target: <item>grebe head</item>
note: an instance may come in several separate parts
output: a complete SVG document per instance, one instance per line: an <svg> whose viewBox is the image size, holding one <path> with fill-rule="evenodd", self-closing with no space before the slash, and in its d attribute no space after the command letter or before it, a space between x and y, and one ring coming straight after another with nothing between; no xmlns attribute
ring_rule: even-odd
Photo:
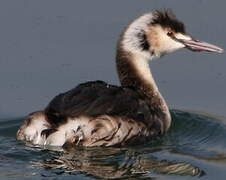
<svg viewBox="0 0 226 180"><path fill-rule="evenodd" d="M214 45L196 40L186 33L184 24L176 18L176 17L171 11L167 10L165 11L155 11L152 13L147 13L133 21L127 28L123 34L121 41L121 45L123 49L129 52L132 52L136 54L141 55L148 59L151 59L155 57L159 57L163 55L177 50L182 48L186 48L193 51L204 51L222 53L223 49Z"/></svg>

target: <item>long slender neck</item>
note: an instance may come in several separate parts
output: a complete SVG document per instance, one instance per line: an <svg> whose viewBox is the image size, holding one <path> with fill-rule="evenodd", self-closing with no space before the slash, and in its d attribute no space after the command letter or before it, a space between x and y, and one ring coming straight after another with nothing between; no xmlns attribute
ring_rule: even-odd
<svg viewBox="0 0 226 180"><path fill-rule="evenodd" d="M165 101L161 95L155 82L151 73L147 59L139 54L137 54L130 52L124 50L122 46L118 46L116 60L118 73L120 81L122 86L127 86L132 87L137 90L140 94L144 96L146 102L149 106L151 110L153 110L154 115L159 116L159 117L163 122L163 131L167 130L169 128L171 121L169 110Z"/></svg>

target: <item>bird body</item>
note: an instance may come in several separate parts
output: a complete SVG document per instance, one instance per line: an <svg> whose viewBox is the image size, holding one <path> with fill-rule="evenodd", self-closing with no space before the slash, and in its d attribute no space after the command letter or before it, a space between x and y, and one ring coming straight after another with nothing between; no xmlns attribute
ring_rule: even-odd
<svg viewBox="0 0 226 180"><path fill-rule="evenodd" d="M79 145L84 146L110 146L130 144L141 142L146 142L154 137L165 133L169 129L171 122L171 118L168 106L160 93L150 70L148 62L152 59L185 47L194 51L203 51L224 52L219 47L195 40L185 33L185 27L170 11L156 11L155 12L146 14L136 19L125 29L121 35L117 45L116 64L119 78L121 86L110 85L102 81L98 81L88 82L81 84L69 91L58 95L52 100L44 110L30 114L17 132L17 139L28 141L34 144L43 145L52 145L56 146L71 145L75 146Z"/></svg>
<svg viewBox="0 0 226 180"><path fill-rule="evenodd" d="M27 122L21 127L22 131L18 131L18 137L21 132L24 134L30 134L26 131L34 132L37 131L31 141L33 144L50 145L62 146L64 143L88 146L107 146L128 144L132 144L139 141L142 142L147 139L157 135L163 133L162 126L163 123L159 120L158 114L156 109L150 109L143 95L131 87L121 87L110 85L102 81L95 81L81 84L69 91L56 96L49 104L44 111L32 113L32 114L28 116ZM161 116L161 110L159 115ZM26 136L26 138L31 136Z"/></svg>

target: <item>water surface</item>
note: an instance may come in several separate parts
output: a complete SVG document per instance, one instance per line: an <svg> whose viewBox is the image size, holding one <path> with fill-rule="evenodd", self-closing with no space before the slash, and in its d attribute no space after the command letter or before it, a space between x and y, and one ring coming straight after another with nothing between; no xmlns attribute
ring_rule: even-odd
<svg viewBox="0 0 226 180"><path fill-rule="evenodd" d="M0 156L0 179L36 179L43 178L52 179L56 178L63 179L148 179L156 178L159 179L163 178L170 179L192 179L201 178L215 179L217 173L218 179L224 179L225 175L226 161L226 125L220 122L221 120L210 116L185 112L177 110L171 111L173 119L172 127L166 136L160 137L146 144L137 145L132 147L114 148L104 148L99 147L93 148L67 148L63 149L58 147L35 147L15 140L15 135L16 131L23 118L7 120L9 119L2 120L0 124L0 145L1 149Z"/></svg>

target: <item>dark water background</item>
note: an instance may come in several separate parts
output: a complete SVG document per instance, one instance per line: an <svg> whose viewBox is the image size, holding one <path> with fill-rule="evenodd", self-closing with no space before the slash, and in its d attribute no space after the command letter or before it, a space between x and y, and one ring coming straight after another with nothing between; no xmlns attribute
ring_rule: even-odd
<svg viewBox="0 0 226 180"><path fill-rule="evenodd" d="M100 79L113 84L118 84L114 60L117 37L125 25L139 15L156 9L171 8L175 13L187 26L187 32L199 39L219 45L225 49L226 45L225 37L226 29L225 16L226 1L196 0L184 1L172 0L168 1L158 0L122 1L118 0L110 1L99 0L93 1L65 1L53 0L45 1L19 0L1 0L0 5L0 105L0 179L41 179L91 179L104 178L149 179L153 178L162 179L225 179L226 173L226 110L226 87L225 54L195 53L185 50L168 55L157 61L151 62L151 68L160 90L171 108L180 110L172 110L174 124L167 136L158 139L145 145L120 149L111 148L104 150L99 148L93 149L77 149L64 152L60 149L52 151L26 146L22 143L15 140L15 133L26 114L44 108L51 98L57 94L73 87L77 84L84 81Z"/></svg>

